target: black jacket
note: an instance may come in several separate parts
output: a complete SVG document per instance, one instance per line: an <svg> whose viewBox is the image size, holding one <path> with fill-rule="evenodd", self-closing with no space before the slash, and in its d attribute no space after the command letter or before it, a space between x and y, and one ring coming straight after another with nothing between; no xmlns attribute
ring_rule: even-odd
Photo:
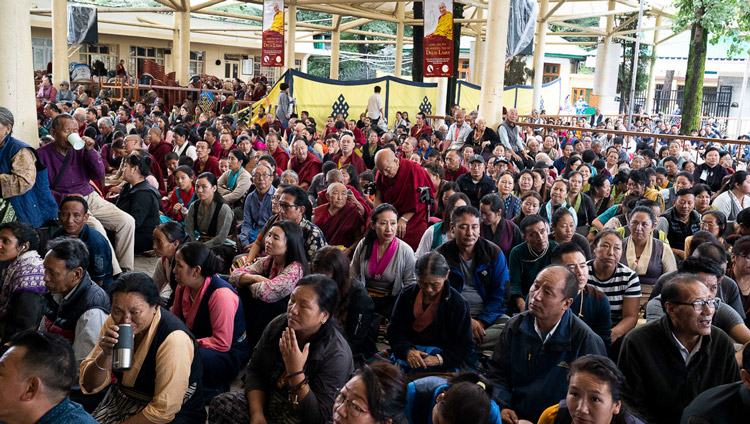
<svg viewBox="0 0 750 424"><path fill-rule="evenodd" d="M144 180L133 187L126 183L121 192L116 204L118 208L131 215L135 221L135 248L136 252L140 252L152 249L153 239L153 231L160 223L159 211L160 207L159 201L160 195L157 189Z"/></svg>
<svg viewBox="0 0 750 424"><path fill-rule="evenodd" d="M459 367L467 359L471 356L473 344L470 312L468 302L454 289L446 281L441 296L434 320L422 333L417 333L412 327L415 319L413 309L419 290L417 283L404 288L397 298L388 330L388 338L393 353L397 359L406 360L407 353L417 345L438 347L442 350L441 355L444 360L443 367L447 369ZM426 340L423 333L429 333L437 337L433 340Z"/></svg>
<svg viewBox="0 0 750 424"><path fill-rule="evenodd" d="M712 326L710 335L702 337L700 349L686 366L672 333L669 316L665 315L662 319L645 324L634 329L624 337L619 356L618 365L627 379L627 388L624 392L625 399L632 408L649 423L670 424L679 424L683 410L698 394L713 387L738 381L740 377L732 341L724 332Z"/></svg>
<svg viewBox="0 0 750 424"><path fill-rule="evenodd" d="M467 173L460 176L456 181L461 192L467 195L471 202L471 206L480 209L479 203L482 197L487 194L496 192L497 191L494 180L489 175L485 173L480 181L475 184L470 173Z"/></svg>
<svg viewBox="0 0 750 424"><path fill-rule="evenodd" d="M349 303L346 320L344 324L344 334L351 349L352 353L355 359L362 360L371 357L377 350L375 343L376 337L370 337L371 333L372 315L374 308L374 304L372 299L363 286L354 284L351 288L348 299Z"/></svg>

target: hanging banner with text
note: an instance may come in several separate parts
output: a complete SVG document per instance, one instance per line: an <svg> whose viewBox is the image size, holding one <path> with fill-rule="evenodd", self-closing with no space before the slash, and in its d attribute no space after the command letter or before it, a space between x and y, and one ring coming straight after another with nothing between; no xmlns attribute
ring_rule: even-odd
<svg viewBox="0 0 750 424"><path fill-rule="evenodd" d="M454 48L453 35L453 0L424 0L424 15L423 68L424 77L453 77Z"/></svg>
<svg viewBox="0 0 750 424"><path fill-rule="evenodd" d="M265 0L263 8L262 33L262 47L261 66L284 67L284 4L283 0Z"/></svg>

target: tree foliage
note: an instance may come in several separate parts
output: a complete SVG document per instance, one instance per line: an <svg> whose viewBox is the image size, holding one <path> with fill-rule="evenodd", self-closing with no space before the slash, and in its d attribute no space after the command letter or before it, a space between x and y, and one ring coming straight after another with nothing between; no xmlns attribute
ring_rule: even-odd
<svg viewBox="0 0 750 424"><path fill-rule="evenodd" d="M504 85L505 87L516 85L524 85L528 83L528 81L532 80L534 75L534 70L527 67L526 56L516 55L508 63L505 68Z"/></svg>
<svg viewBox="0 0 750 424"><path fill-rule="evenodd" d="M730 47L727 53L729 57L736 57L747 51L748 32L750 28L750 4L745 0L676 0L674 6L677 10L673 23L673 30L677 32L682 31L698 22L709 34L709 43L716 44L722 38L730 41ZM706 13L700 13L703 9Z"/></svg>

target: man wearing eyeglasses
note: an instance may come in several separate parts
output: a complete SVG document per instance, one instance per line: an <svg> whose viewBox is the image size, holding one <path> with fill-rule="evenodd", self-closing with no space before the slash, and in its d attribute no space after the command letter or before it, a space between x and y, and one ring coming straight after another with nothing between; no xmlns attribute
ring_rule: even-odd
<svg viewBox="0 0 750 424"><path fill-rule="evenodd" d="M272 199L277 189L272 185L273 177L273 171L271 167L265 164L258 164L255 169L252 176L255 189L246 197L243 213L243 220L239 236L239 240L244 252L249 252L253 242L257 237L259 232L272 215Z"/></svg>
<svg viewBox="0 0 750 424"><path fill-rule="evenodd" d="M642 414L646 422L656 422L664 424L679 423L684 408L700 393L713 387L734 382L740 379L739 370L732 341L723 331L711 324L718 304L708 287L695 274L681 273L666 283L661 295L661 303L666 313L662 318L636 328L626 335L620 351L618 365L627 379L627 389L624 393L627 403Z"/></svg>

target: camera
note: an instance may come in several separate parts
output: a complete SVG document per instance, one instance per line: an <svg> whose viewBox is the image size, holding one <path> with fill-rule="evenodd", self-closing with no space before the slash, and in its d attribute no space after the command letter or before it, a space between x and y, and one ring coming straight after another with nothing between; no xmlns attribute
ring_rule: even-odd
<svg viewBox="0 0 750 424"><path fill-rule="evenodd" d="M363 191L368 195L374 195L376 191L376 184L373 182L372 182L365 184Z"/></svg>
<svg viewBox="0 0 750 424"><path fill-rule="evenodd" d="M417 192L420 196L418 200L419 202L428 204L431 203L432 199L430 195L430 189L427 185L423 187L418 187L416 190Z"/></svg>

